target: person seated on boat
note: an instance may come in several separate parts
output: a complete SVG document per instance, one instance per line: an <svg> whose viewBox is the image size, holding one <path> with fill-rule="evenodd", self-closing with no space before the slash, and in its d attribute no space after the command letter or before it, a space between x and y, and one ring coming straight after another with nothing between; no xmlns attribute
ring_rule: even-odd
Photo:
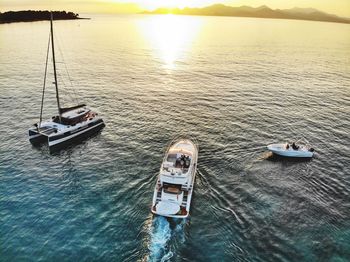
<svg viewBox="0 0 350 262"><path fill-rule="evenodd" d="M180 167L183 168L184 168L185 162L184 154L183 156L182 154L180 161Z"/></svg>
<svg viewBox="0 0 350 262"><path fill-rule="evenodd" d="M59 116L53 116L52 119L52 121L56 123L60 123L60 119Z"/></svg>
<svg viewBox="0 0 350 262"><path fill-rule="evenodd" d="M175 162L175 167L178 168L180 167L180 158L177 158Z"/></svg>
<svg viewBox="0 0 350 262"><path fill-rule="evenodd" d="M293 142L292 146L293 150L298 150L299 147L294 143L296 142Z"/></svg>
<svg viewBox="0 0 350 262"><path fill-rule="evenodd" d="M36 123L35 122L34 126L37 130L39 132L40 131L39 128L38 124Z"/></svg>
<svg viewBox="0 0 350 262"><path fill-rule="evenodd" d="M286 149L288 150L290 146L289 145L287 142Z"/></svg>
<svg viewBox="0 0 350 262"><path fill-rule="evenodd" d="M189 156L186 156L185 159L185 168L189 168L190 164L190 160Z"/></svg>

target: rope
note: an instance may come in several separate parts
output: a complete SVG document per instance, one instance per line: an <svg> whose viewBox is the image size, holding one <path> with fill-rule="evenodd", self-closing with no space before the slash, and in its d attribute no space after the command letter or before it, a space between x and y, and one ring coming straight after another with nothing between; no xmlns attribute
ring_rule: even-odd
<svg viewBox="0 0 350 262"><path fill-rule="evenodd" d="M70 95L69 95L71 99L77 103L78 104L77 94L76 93L73 85L72 80L67 67L62 50L60 46L62 45L62 42L60 38L56 36L58 35L56 33L55 35L59 42L58 47L62 60L63 65L64 64L66 72L67 75L70 83L71 89L73 92L74 98Z"/></svg>
<svg viewBox="0 0 350 262"><path fill-rule="evenodd" d="M49 37L47 50L46 61L45 68L44 79L42 95L41 106L39 122L38 128L40 128L42 120L42 116L43 108L44 99L46 84L47 71L48 63L49 52L50 46L51 36L49 33Z"/></svg>
<svg viewBox="0 0 350 262"><path fill-rule="evenodd" d="M61 85L61 87L69 97L73 102L74 100L74 99L69 91L68 90L70 89L68 89L63 77L62 76L58 70L57 73L60 80L63 85Z"/></svg>

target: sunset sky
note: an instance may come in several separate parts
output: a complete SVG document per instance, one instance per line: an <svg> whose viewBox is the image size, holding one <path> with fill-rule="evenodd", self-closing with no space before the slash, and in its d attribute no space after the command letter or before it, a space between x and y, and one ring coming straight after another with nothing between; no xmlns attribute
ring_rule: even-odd
<svg viewBox="0 0 350 262"><path fill-rule="evenodd" d="M222 3L228 5L235 6L248 5L254 7L266 5L274 9L277 8L283 9L296 7L311 7L330 13L342 16L350 17L350 0L274 0L191 0L50 0L0 0L0 11L31 9L61 9L84 13L130 13L139 12L146 9L151 10L160 7L202 7L217 3Z"/></svg>

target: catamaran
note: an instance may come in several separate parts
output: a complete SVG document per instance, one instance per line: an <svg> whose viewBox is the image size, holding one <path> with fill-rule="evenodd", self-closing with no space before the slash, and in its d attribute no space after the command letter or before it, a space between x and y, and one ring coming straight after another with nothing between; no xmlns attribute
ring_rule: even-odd
<svg viewBox="0 0 350 262"><path fill-rule="evenodd" d="M151 213L167 217L182 218L188 217L189 213L194 184L198 158L198 146L189 139L180 139L175 141L169 146L160 169L160 172L154 191Z"/></svg>
<svg viewBox="0 0 350 262"><path fill-rule="evenodd" d="M29 140L33 145L40 144L47 141L50 151L56 150L71 144L73 142L79 141L84 138L88 137L100 131L105 125L103 119L95 112L88 108L84 103L76 106L63 108L60 104L59 90L58 85L56 67L55 52L53 26L53 16L51 12L50 27L50 34L47 51L45 73L44 83L42 95L40 118L39 122L29 129ZM43 108L47 70L49 53L50 49L50 45L51 43L54 78L54 82L55 86L58 111L58 115L52 117L50 120L42 121Z"/></svg>

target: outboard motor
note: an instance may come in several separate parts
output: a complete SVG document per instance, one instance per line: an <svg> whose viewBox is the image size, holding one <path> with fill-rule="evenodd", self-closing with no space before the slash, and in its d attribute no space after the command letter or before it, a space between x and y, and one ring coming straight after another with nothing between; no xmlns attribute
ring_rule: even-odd
<svg viewBox="0 0 350 262"><path fill-rule="evenodd" d="M310 148L309 150L310 152L314 152L315 151L314 148Z"/></svg>

